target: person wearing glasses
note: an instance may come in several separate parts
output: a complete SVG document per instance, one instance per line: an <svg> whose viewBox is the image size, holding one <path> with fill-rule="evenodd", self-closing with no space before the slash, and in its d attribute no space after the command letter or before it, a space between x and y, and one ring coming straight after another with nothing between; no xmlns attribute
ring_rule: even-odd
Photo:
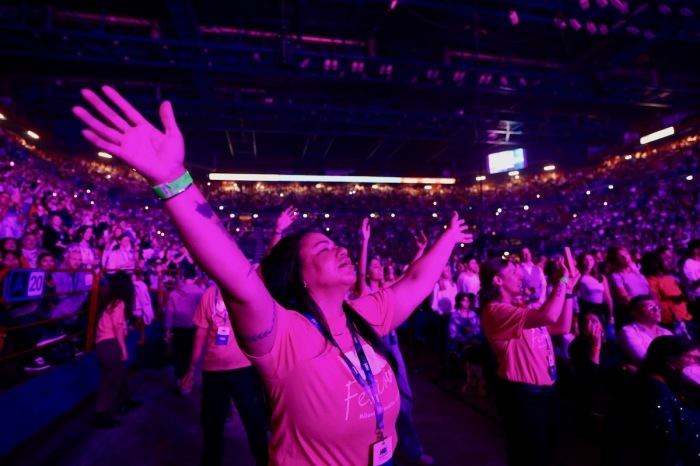
<svg viewBox="0 0 700 466"><path fill-rule="evenodd" d="M672 335L670 331L658 326L661 321L661 309L658 303L650 294L634 296L629 303L631 315L633 322L623 327L620 331L617 339L620 347L634 365L639 367L646 356L649 346L656 337Z"/></svg>

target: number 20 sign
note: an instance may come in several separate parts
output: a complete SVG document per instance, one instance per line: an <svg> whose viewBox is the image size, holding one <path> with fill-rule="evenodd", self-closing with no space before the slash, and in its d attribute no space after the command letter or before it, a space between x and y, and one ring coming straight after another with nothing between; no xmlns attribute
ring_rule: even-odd
<svg viewBox="0 0 700 466"><path fill-rule="evenodd" d="M3 292L3 296L6 302L13 302L27 300L38 299L42 297L44 288L45 271L40 270L16 269L10 271L4 280L5 284Z"/></svg>

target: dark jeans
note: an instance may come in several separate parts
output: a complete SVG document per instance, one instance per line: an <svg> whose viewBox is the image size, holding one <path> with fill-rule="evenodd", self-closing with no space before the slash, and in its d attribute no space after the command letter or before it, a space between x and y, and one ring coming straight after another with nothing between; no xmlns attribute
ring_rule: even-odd
<svg viewBox="0 0 700 466"><path fill-rule="evenodd" d="M258 466L266 466L269 462L267 441L268 409L262 381L256 370L252 366L239 369L224 371L203 371L203 377L201 407L201 420L204 431L204 449L201 461L202 466L221 465L223 460L225 419L232 398L247 433L249 446Z"/></svg>
<svg viewBox="0 0 700 466"><path fill-rule="evenodd" d="M187 372L189 367L196 330L196 328L184 328L172 327L172 333L173 355L175 370L175 377L180 380Z"/></svg>
<svg viewBox="0 0 700 466"><path fill-rule="evenodd" d="M559 401L556 391L553 387L541 387L533 385L510 382L499 378L496 387L496 397L506 436L507 456L507 466L551 466L558 439L558 433L560 426L560 408Z"/></svg>
<svg viewBox="0 0 700 466"><path fill-rule="evenodd" d="M96 346L94 351L102 369L102 376L98 388L97 393L96 412L103 413L110 411L117 402L122 403L128 399L128 389L125 366L122 360L122 351L120 346L116 339L101 340Z"/></svg>

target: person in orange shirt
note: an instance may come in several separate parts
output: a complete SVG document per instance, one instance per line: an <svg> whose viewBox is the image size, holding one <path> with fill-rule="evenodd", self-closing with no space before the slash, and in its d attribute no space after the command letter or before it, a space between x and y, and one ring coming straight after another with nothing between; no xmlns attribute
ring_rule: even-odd
<svg viewBox="0 0 700 466"><path fill-rule="evenodd" d="M121 421L115 420L111 413L117 403L119 413L124 414L140 406L143 402L129 399L129 394L124 361L128 360L129 356L125 342L128 321L132 316L134 297L134 286L131 278L126 272L116 272L110 280L110 285L105 296L96 332L96 344L95 349L96 355L102 369L102 375L97 392L96 415L92 426L96 428L111 428L121 425Z"/></svg>
<svg viewBox="0 0 700 466"><path fill-rule="evenodd" d="M201 421L204 432L203 451L200 464L209 466L222 464L224 448L224 428L226 415L232 398L244 425L248 439L248 444L258 466L266 466L269 461L267 438L267 428L269 416L262 380L250 361L244 355L236 341L232 326L218 286L211 286L205 291L195 312L193 320L196 328L189 369L182 379L182 390L190 390L194 384L194 374L199 361L204 358L202 380Z"/></svg>
<svg viewBox="0 0 700 466"><path fill-rule="evenodd" d="M506 435L507 461L508 466L549 466L552 461L560 426L559 401L555 386L557 378L554 349L550 335L559 335L569 333L572 323L572 313L573 289L581 275L576 271L569 272L562 259L556 262L556 269L553 275L553 290L543 303L524 303L522 271L508 260L498 257L489 260L480 268L482 321L483 330L499 362L496 396Z"/></svg>
<svg viewBox="0 0 700 466"><path fill-rule="evenodd" d="M642 272L648 280L651 294L658 300L661 307L661 324L669 328L674 326L674 322L683 322L689 334L694 335L697 328L693 319L687 308L687 298L684 294L676 277L672 274L674 258L673 251L667 247L659 247L655 251L647 253L642 257Z"/></svg>

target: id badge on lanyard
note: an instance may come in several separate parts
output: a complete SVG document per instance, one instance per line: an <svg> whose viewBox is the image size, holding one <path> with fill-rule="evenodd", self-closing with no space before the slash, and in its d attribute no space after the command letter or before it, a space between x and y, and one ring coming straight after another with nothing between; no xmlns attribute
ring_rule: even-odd
<svg viewBox="0 0 700 466"><path fill-rule="evenodd" d="M392 437L387 437L372 444L371 451L371 466L389 466L393 465L393 461L392 457L393 451L393 444Z"/></svg>
<svg viewBox="0 0 700 466"><path fill-rule="evenodd" d="M228 344L231 328L222 326L217 328L217 333L215 343L215 345L220 346L224 346Z"/></svg>
<svg viewBox="0 0 700 466"><path fill-rule="evenodd" d="M348 320L347 324L351 334L355 351L366 379L363 379L358 370L345 354L330 333L323 327L319 323L314 317L305 314L304 316L316 327L326 340L331 342L339 351L341 357L347 365L356 381L363 389L371 401L375 411L377 441L370 445L370 466L389 466L393 465L393 441L392 437L384 437L384 408L379 395L378 387L354 325Z"/></svg>

